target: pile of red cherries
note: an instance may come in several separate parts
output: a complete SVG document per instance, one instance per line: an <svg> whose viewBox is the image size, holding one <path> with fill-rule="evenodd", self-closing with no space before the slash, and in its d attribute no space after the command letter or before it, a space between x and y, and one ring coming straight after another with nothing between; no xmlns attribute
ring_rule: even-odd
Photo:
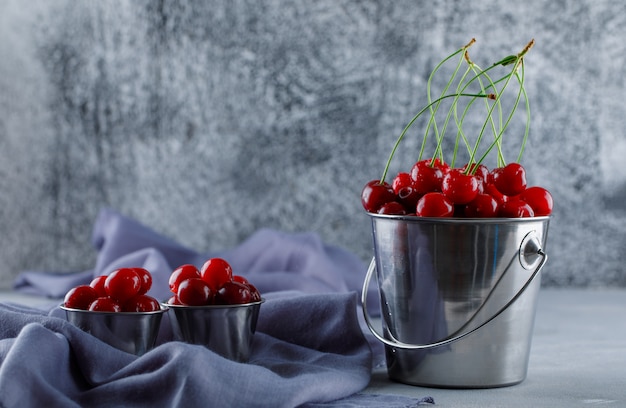
<svg viewBox="0 0 626 408"><path fill-rule="evenodd" d="M255 286L242 276L234 275L230 264L222 258L211 258L206 261L200 269L190 264L181 265L172 272L169 279L169 288L173 294L167 303L171 305L199 306L212 305L225 305L244 304L261 301L261 296Z"/></svg>
<svg viewBox="0 0 626 408"><path fill-rule="evenodd" d="M152 285L152 277L149 271L143 268L120 268L107 275L102 275L93 279L89 285L79 285L69 290L66 294L64 300L64 306L68 308L102 312L150 312L160 310L160 304L156 299L146 294Z"/></svg>
<svg viewBox="0 0 626 408"><path fill-rule="evenodd" d="M373 179L365 185L361 194L361 201L365 210L371 213L394 215L410 215L422 217L496 218L514 218L544 216L552 214L553 200L549 191L539 186L527 186L525 167L518 163L512 163L490 170L483 164L452 168L440 159L425 159L415 163L409 172L399 172L391 183Z"/></svg>
<svg viewBox="0 0 626 408"><path fill-rule="evenodd" d="M261 301L260 293L246 278L233 274L231 264L220 258L211 258L206 261L200 269L190 264L181 265L172 272L169 278L169 288L173 294L166 303L171 305L194 306L243 304ZM152 276L147 269L136 267L119 268L110 274L96 277L87 285L80 285L72 288L65 295L63 304L65 308L102 312L153 312L162 309L159 301L147 294L152 285Z"/></svg>

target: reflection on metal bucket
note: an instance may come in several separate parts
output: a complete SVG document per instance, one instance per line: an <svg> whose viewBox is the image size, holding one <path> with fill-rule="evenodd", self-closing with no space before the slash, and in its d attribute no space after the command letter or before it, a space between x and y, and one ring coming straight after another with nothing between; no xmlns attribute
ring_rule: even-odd
<svg viewBox="0 0 626 408"><path fill-rule="evenodd" d="M170 315L170 320L175 339L193 344L200 344L228 359L240 362L247 362L251 354L253 337L255 333L261 305L264 300L252 303L228 305L189 306L169 305Z"/></svg>
<svg viewBox="0 0 626 408"><path fill-rule="evenodd" d="M439 219L371 214L375 254L364 284L365 294L374 270L377 274L381 303L383 335L376 333L364 306L365 318L372 331L385 345L388 373L391 379L414 385L457 388L485 388L517 384L525 379L535 315L536 296L540 286L540 271L547 258L542 248L547 238L549 217L510 219Z"/></svg>
<svg viewBox="0 0 626 408"><path fill-rule="evenodd" d="M61 304L60 308L64 310L68 321L82 330L87 332L116 348L126 352L138 355L143 355L154 347L159 330L163 314L167 312L167 306L162 306L160 310L151 312L97 312L67 308Z"/></svg>

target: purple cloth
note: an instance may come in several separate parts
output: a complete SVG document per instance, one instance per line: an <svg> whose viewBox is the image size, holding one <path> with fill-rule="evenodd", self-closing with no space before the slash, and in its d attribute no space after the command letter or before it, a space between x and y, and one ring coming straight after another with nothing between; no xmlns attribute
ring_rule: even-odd
<svg viewBox="0 0 626 408"><path fill-rule="evenodd" d="M200 346L164 341L157 347L141 357L136 357L108 346L62 319L33 310L0 305L0 317L2 324L0 346L0 400L3 407L57 406L61 407L84 406L213 406L297 406L312 401L331 401L358 392L366 386L369 380L370 350L363 340L355 314L356 298L353 294L297 294L293 293L267 298L263 306L249 364L239 364L224 359ZM284 323L287 317L293 324ZM24 392L25 385L32 391ZM314 324L323 320L323 325Z"/></svg>
<svg viewBox="0 0 626 408"><path fill-rule="evenodd" d="M16 291L61 299L69 289L79 284L88 284L94 277L107 274L120 267L144 267L152 273L153 284L149 294L161 300L167 299L170 295L167 282L173 269L188 262L199 267L209 258L219 256L227 260L233 268L234 273L247 277L262 293L285 290L298 290L309 293L340 292L360 292L366 268L361 259L346 250L325 244L315 233L288 233L267 229L259 230L238 246L225 251L209 253L198 253L111 209L103 209L97 217L92 236L92 244L98 252L95 268L79 273L57 273L30 271L21 273L13 284ZM368 295L375 314L378 303L376 290L372 290Z"/></svg>
<svg viewBox="0 0 626 408"><path fill-rule="evenodd" d="M15 289L58 299L70 288L124 266L143 266L153 273L153 286L149 294L160 299L169 297L167 281L172 269L181 264L190 263L200 266L208 257L221 256L230 262L235 273L246 276L259 288L266 300L262 306L249 364L241 364L224 359L203 347L174 341L166 315L155 348L139 357L117 350L68 323L59 307L33 309L7 304L0 305L0 407L140 406L319 407L362 407L387 406L400 408L432 403L432 399L360 393L369 383L374 356L380 360L382 347L365 334L359 319L357 297L365 272L365 265L356 256L342 249L324 244L317 235L310 233L289 234L271 230L260 230L239 246L219 253L197 253L112 210L101 211L96 222L92 239L99 256L94 269L78 273L58 273L24 272L15 281ZM377 306L376 292L372 290L370 305Z"/></svg>

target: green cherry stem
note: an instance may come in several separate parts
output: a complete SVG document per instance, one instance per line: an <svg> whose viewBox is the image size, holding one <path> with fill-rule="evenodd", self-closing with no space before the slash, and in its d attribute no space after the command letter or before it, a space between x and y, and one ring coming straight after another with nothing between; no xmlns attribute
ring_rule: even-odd
<svg viewBox="0 0 626 408"><path fill-rule="evenodd" d="M397 149L408 131L417 120L420 117L434 105L446 99L451 98L462 96L463 97L473 97L480 98L489 97L489 95L475 94L449 94L438 98L433 101L424 107L415 115L413 117L404 128L400 135L395 142L391 152L386 163L384 170L380 179L380 181L382 184L385 180L392 161Z"/></svg>
<svg viewBox="0 0 626 408"><path fill-rule="evenodd" d="M501 117L501 106L494 94L488 94L486 89L482 83L481 77L485 76L492 85L493 83L487 72L495 67L495 65L484 70L480 70L476 65L472 63L468 55L466 59L470 66L469 68L476 74L464 86L463 91L475 81L477 81L481 88L482 94L487 95L485 103L488 114L487 119L492 125L495 137L497 133L493 120L492 109L489 104L488 100L490 99L495 101L493 105L498 107L498 111ZM463 114L459 120L455 111L455 119L457 124L458 132L462 137L470 156L467 164L472 164L477 150L481 141L483 132L479 136L475 144L474 148L471 148L469 143L462 128L462 124L471 107L476 100L474 97L465 108ZM467 166L465 173L469 174L477 169L477 166ZM458 135L457 137L457 145L458 143Z"/></svg>
<svg viewBox="0 0 626 408"><path fill-rule="evenodd" d="M516 72L515 76L518 81L520 85L520 91L523 95L525 104L526 116L526 122L524 135L520 149L520 151L517 158L517 162L520 163L523 155L530 131L531 115L530 106L530 102L527 95L524 85L524 74L525 74L523 61L522 60L521 69L521 76Z"/></svg>
<svg viewBox="0 0 626 408"><path fill-rule="evenodd" d="M520 89L518 92L515 103L510 114L504 124L503 127L492 144L487 149L477 162L480 163L485 159L494 146L500 143L501 139L513 116L518 106L522 94L527 102L525 107L529 108L528 99L523 84L523 74L520 78L516 71L520 65L523 73L522 58L519 56L510 74L509 74L502 78L506 80L497 98L500 98L504 90L509 83L511 78L515 76L520 84ZM527 114L526 129L524 139L526 139L530 121L530 114L528 110ZM525 145L525 140L524 140L522 146L522 151ZM499 165L504 166L504 162ZM521 151L519 157L521 157Z"/></svg>
<svg viewBox="0 0 626 408"><path fill-rule="evenodd" d="M520 89L510 113L492 144L488 148L477 162L479 164L485 159L494 146L498 145L501 141L503 135L517 109L521 95L526 95L523 87L524 79L523 74L520 78L517 72L520 65L523 72L523 57L532 46L534 43L534 39L525 47L523 51L516 56L510 56L505 58L494 65L494 66L501 65L505 66L513 63L513 67L510 73L494 83L496 84L503 80L505 82L496 97L496 102L492 106L488 113L488 118L491 116L495 104L499 103L504 92L513 77L517 78L520 85ZM488 123L488 119L484 123L480 133L479 134L479 138L481 137ZM505 165L504 159L499 157L499 165L501 166ZM527 129L529 126L530 117L527 112ZM503 161L500 163L500 159Z"/></svg>
<svg viewBox="0 0 626 408"><path fill-rule="evenodd" d="M455 97L452 102L451 108L448 112L445 119L443 128L439 138L436 151L442 152L441 147L444 136L451 117L453 113L456 113L456 107L462 94L463 96L462 90L467 87L462 87L464 80L471 71L472 70L468 68L464 73L459 81L459 83L456 90ZM457 136L453 152L453 156L450 163L451 167L454 167L458 150L459 140L459 135L457 131Z"/></svg>
<svg viewBox="0 0 626 408"><path fill-rule="evenodd" d="M406 125L397 139L387 160L380 182L385 182L391 163L400 144L409 130L424 113L429 112L430 116L426 128L417 160L422 160L431 127L435 135L437 144L430 164L434 166L434 159L439 157L443 161L442 142L452 116L457 127L457 131L451 164L453 168L457 158L459 144L463 141L470 156L465 174L473 173L493 149L498 149L497 164L501 167L506 164L502 152L502 139L523 97L526 110L526 126L517 161L521 161L530 130L530 105L524 85L525 76L523 58L534 44L534 40L530 41L520 53L506 57L487 68L482 69L470 60L467 50L476 40L472 39L468 44L448 56L436 66L427 81L427 94L428 104L419 111ZM472 147L463 129L463 123L473 105L480 98L485 98L486 117ZM433 100L431 92L432 83L436 72L448 61L460 53L464 53L453 73L438 98ZM519 86L515 100L508 115L504 119L502 98L513 79ZM442 102L449 98L453 99L441 129L437 125L436 116ZM482 155L476 160L479 147L488 126L492 129L494 138ZM494 81L488 72L497 67L513 65L509 73ZM457 84L454 93L447 93L458 75L464 58L469 64ZM460 117L458 111L460 99L470 98ZM481 92L469 92L468 87L476 81ZM472 77L467 79L470 73L474 73Z"/></svg>
<svg viewBox="0 0 626 408"><path fill-rule="evenodd" d="M431 165L434 165L434 160L438 155L443 162L443 154L441 150L442 137L439 133L435 119L438 110L441 102L441 99L434 107L431 104L430 113L431 115L426 128L418 158L419 161L423 156L428 136L431 126L433 127L437 143L437 148L436 148L431 161ZM432 101L431 91L432 81L436 72L448 61L457 55L463 53L477 41L473 37L470 42L445 58L439 63L435 67L429 76L427 83L427 99L430 105ZM446 94L447 91L455 79L462 64L463 56L461 57L451 77L442 91L440 97Z"/></svg>
<svg viewBox="0 0 626 408"><path fill-rule="evenodd" d="M490 88L497 89L493 81L487 72L472 62L470 62L473 70L477 77L482 92L486 94L487 90L485 87L481 78L483 76L487 79ZM502 107L500 101L496 101L498 116L498 125L497 127L492 115L489 117L494 138L497 138L499 131L502 127ZM479 147L478 141L470 153L469 164L472 164ZM499 163L504 161L502 152L501 143L496 143L498 158L497 156L498 163ZM489 113L490 108L489 100L485 100L485 107ZM468 166L468 169L473 169L472 174L477 170L478 166Z"/></svg>

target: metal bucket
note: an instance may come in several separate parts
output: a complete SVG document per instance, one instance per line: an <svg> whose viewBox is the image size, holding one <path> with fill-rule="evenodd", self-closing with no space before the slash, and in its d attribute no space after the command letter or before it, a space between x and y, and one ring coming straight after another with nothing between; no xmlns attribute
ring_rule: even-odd
<svg viewBox="0 0 626 408"><path fill-rule="evenodd" d="M487 219L428 218L371 214L375 255L365 278L362 295L363 313L370 330L385 346L388 376L393 380L414 385L449 388L484 388L508 386L522 382L526 377L534 323L537 293L540 287L540 272L548 257L542 247L546 241L550 217ZM380 296L383 334L379 334L373 325L366 306L366 295L375 270Z"/></svg>

